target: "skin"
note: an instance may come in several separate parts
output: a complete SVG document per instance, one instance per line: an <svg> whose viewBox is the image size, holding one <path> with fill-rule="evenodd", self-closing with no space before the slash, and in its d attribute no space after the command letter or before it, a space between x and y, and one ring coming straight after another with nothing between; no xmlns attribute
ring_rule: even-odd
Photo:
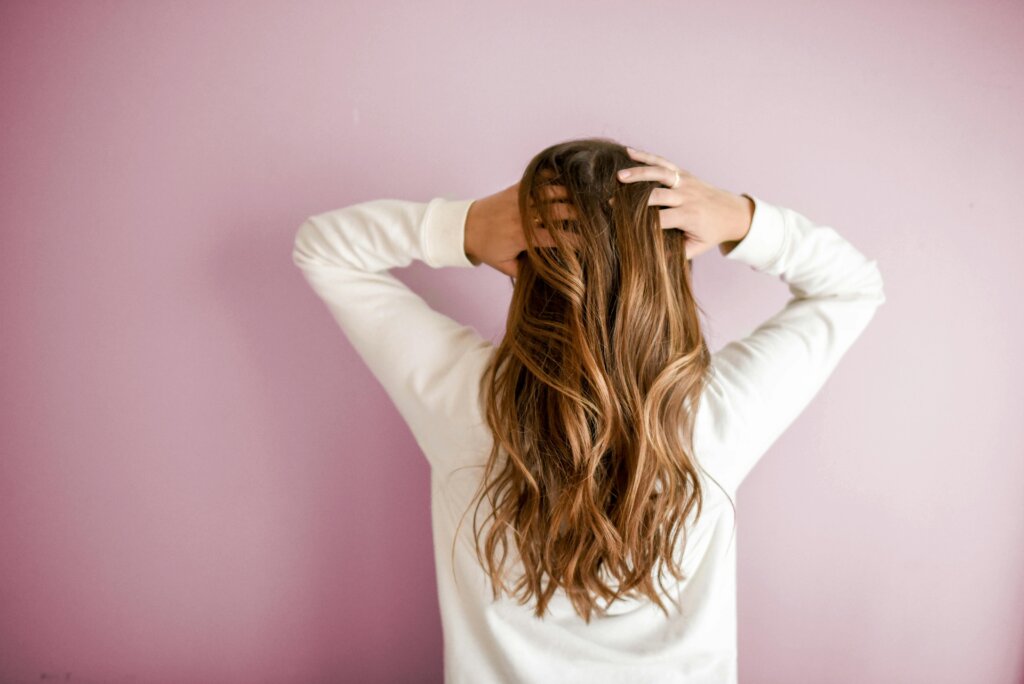
<svg viewBox="0 0 1024 684"><path fill-rule="evenodd" d="M660 156L627 148L630 157L641 164L620 171L619 182L658 181L667 187L653 189L648 206L658 206L662 230L683 230L687 239L686 255L689 260L717 246L721 254L728 254L748 233L754 213L754 203L749 197L718 188L700 179ZM513 278L518 275L518 255L527 249L518 206L518 182L500 191L474 201L467 214L464 247L466 255L475 266L484 263ZM557 218L570 219L574 217L571 205L556 202L554 209ZM566 198L564 187L547 188L544 201L554 201ZM542 246L554 246L547 229L537 228ZM676 170L680 173L677 187L671 188L676 178Z"/></svg>

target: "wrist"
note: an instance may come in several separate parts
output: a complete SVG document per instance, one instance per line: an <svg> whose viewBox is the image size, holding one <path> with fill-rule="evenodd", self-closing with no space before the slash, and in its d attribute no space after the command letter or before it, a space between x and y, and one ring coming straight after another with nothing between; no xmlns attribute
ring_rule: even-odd
<svg viewBox="0 0 1024 684"><path fill-rule="evenodd" d="M745 194L735 195L736 204L735 219L730 222L731 227L726 238L719 245L719 251L724 256L728 255L747 235L751 227L755 206L753 200Z"/></svg>
<svg viewBox="0 0 1024 684"><path fill-rule="evenodd" d="M737 213L737 218L731 241L738 243L744 239L749 232L752 222L755 206L753 200L748 196L744 194L736 195L738 208Z"/></svg>
<svg viewBox="0 0 1024 684"><path fill-rule="evenodd" d="M470 205L467 213L464 228L464 242L463 246L464 252L467 258L474 266L478 266L483 261L476 254L476 238L479 232L477 228L479 224L479 212L478 201L474 200Z"/></svg>

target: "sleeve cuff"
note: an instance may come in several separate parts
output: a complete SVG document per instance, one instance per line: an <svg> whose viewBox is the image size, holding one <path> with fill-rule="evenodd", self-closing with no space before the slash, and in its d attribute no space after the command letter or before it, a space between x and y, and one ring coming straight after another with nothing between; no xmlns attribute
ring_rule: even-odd
<svg viewBox="0 0 1024 684"><path fill-rule="evenodd" d="M423 220L422 246L425 263L434 268L449 267L476 267L465 253L465 224L469 208L475 199L452 200L440 197L429 201Z"/></svg>
<svg viewBox="0 0 1024 684"><path fill-rule="evenodd" d="M725 258L744 263L758 270L764 270L774 263L781 253L785 238L785 228L784 217L778 208L750 194L745 194L753 201L755 206L751 224L747 234L731 251L725 254Z"/></svg>

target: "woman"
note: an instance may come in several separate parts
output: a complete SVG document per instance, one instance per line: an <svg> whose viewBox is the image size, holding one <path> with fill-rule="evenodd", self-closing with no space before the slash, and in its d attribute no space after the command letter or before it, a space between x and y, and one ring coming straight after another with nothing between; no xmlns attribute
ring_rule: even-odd
<svg viewBox="0 0 1024 684"><path fill-rule="evenodd" d="M431 465L433 534L444 639L446 682L733 682L737 679L734 520L736 490L757 461L809 402L885 300L880 269L834 230L757 197L716 188L659 156L626 148L609 139L593 138L557 143L533 157L518 184L482 199L414 201L379 199L312 216L297 230L293 259L392 399ZM717 246L723 257L784 281L792 294L786 305L751 332L711 354L705 343L691 281L691 259ZM505 337L496 345L438 312L387 271L416 259L436 268L488 265L513 278ZM461 523L472 510L472 529Z"/></svg>

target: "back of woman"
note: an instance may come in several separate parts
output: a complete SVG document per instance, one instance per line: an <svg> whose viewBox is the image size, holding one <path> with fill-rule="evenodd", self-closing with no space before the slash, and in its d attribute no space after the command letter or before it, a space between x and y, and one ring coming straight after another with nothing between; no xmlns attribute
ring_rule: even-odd
<svg viewBox="0 0 1024 684"><path fill-rule="evenodd" d="M834 229L749 194L736 194L714 187L661 157L626 148L608 139L592 138L559 143L535 155L516 184L482 199L374 200L310 216L296 234L293 259L394 402L431 465L432 519L447 682L736 682L735 496L739 485L769 447L809 403L885 299L878 263L865 257ZM791 299L753 331L712 353L706 343L692 283L693 259L715 248L723 257L780 280L789 287ZM438 312L387 271L417 260L436 268L489 265L513 279L505 337L497 344Z"/></svg>

